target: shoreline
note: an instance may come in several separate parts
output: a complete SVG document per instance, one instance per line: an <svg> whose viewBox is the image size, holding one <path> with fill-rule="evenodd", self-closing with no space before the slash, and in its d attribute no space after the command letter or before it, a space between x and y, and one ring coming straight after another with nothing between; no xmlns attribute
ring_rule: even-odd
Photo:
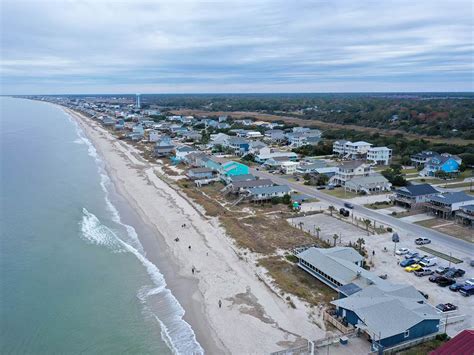
<svg viewBox="0 0 474 355"><path fill-rule="evenodd" d="M192 326L198 341L207 353L265 353L281 350L305 339L313 340L324 335L323 331L309 321L304 305L295 311L255 276L255 267L240 259L231 240L227 237L215 218L203 217L202 213L180 193L157 176L158 164L149 163L139 156L135 148L117 139L91 119L72 110L58 106L79 124L102 158L116 191L129 205L154 235L151 241L143 242L147 257L160 267L171 290L185 310L184 319ZM193 267L197 270L195 276L190 272ZM216 305L222 300L222 310ZM179 243L174 241L177 235L180 239ZM181 228L185 222L187 228ZM188 250L188 244L193 248Z"/></svg>

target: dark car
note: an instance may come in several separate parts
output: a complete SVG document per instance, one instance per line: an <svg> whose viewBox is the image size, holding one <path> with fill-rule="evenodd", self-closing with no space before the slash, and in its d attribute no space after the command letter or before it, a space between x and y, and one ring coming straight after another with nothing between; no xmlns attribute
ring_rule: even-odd
<svg viewBox="0 0 474 355"><path fill-rule="evenodd" d="M429 269L423 269L414 272L415 276L420 277L433 275L434 273L434 271Z"/></svg>
<svg viewBox="0 0 474 355"><path fill-rule="evenodd" d="M402 267L406 267L416 263L417 261L417 259L413 258L409 258L411 259L406 259L400 262L400 266Z"/></svg>
<svg viewBox="0 0 474 355"><path fill-rule="evenodd" d="M450 303L445 303L447 304L439 304L435 307L442 312L446 312L453 311L457 309L457 306L454 305Z"/></svg>
<svg viewBox="0 0 474 355"><path fill-rule="evenodd" d="M443 277L440 278L435 282L439 285L437 286L444 287L449 286L457 282L453 279L449 278L443 276Z"/></svg>
<svg viewBox="0 0 474 355"><path fill-rule="evenodd" d="M462 269L450 268L449 269L444 275L445 277L452 278L462 277L465 273L466 272Z"/></svg>
<svg viewBox="0 0 474 355"><path fill-rule="evenodd" d="M344 216L347 217L350 215L350 212L347 210L343 208L340 208L339 213Z"/></svg>
<svg viewBox="0 0 474 355"><path fill-rule="evenodd" d="M450 286L449 287L450 290L454 292L455 292L459 291L463 286L464 288L465 283L456 283Z"/></svg>
<svg viewBox="0 0 474 355"><path fill-rule="evenodd" d="M456 268L455 276L453 277L461 277L465 275L466 271L462 269L458 268L457 270Z"/></svg>
<svg viewBox="0 0 474 355"><path fill-rule="evenodd" d="M459 290L459 293L466 297L468 297L472 295L474 295L474 286L468 284L464 286Z"/></svg>
<svg viewBox="0 0 474 355"><path fill-rule="evenodd" d="M445 267L442 266L438 267L435 271L437 274L442 275L449 271L449 267Z"/></svg>
<svg viewBox="0 0 474 355"><path fill-rule="evenodd" d="M434 274L433 275L429 277L429 281L435 283L437 283L440 278L442 278L442 276Z"/></svg>
<svg viewBox="0 0 474 355"><path fill-rule="evenodd" d="M344 207L351 209L355 208L354 207L354 205L352 203L346 202L344 203Z"/></svg>
<svg viewBox="0 0 474 355"><path fill-rule="evenodd" d="M420 238L422 237L415 239L415 244L420 245L428 244L431 243L431 240L427 238Z"/></svg>

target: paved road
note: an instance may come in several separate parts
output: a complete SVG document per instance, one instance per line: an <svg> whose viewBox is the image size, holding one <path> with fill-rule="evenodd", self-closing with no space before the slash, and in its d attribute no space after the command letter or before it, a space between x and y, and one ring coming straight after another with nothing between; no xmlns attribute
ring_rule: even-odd
<svg viewBox="0 0 474 355"><path fill-rule="evenodd" d="M363 207L362 205L354 204L353 211L370 219L375 220L383 224L392 226L396 230L400 230L418 237L426 237L431 239L433 243L439 243L443 246L448 247L450 252L459 253L458 257L469 256L474 257L474 248L473 244L468 242L431 229L426 228L422 226L410 223L388 215L381 214L374 210ZM262 178L268 178L279 184L288 184L292 189L327 202L335 206L336 208L343 207L345 200L326 194L311 187L287 180L274 174L259 170L251 169L251 173ZM440 249L435 247L435 249Z"/></svg>

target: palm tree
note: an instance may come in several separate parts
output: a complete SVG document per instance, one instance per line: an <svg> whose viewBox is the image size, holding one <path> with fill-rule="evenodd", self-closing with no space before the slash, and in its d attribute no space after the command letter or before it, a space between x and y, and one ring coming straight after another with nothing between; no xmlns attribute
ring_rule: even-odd
<svg viewBox="0 0 474 355"><path fill-rule="evenodd" d="M358 244L359 252L362 252L362 244L363 246L365 244L365 240L363 238L359 238L356 242Z"/></svg>
<svg viewBox="0 0 474 355"><path fill-rule="evenodd" d="M371 225L371 221L368 219L364 219L363 222L365 224L368 235L369 235L369 226Z"/></svg>
<svg viewBox="0 0 474 355"><path fill-rule="evenodd" d="M334 234L333 236L334 242L334 246L336 246L336 242L339 237L337 234Z"/></svg>
<svg viewBox="0 0 474 355"><path fill-rule="evenodd" d="M316 227L315 229L317 236L318 240L320 238L320 234L321 228L320 227Z"/></svg>
<svg viewBox="0 0 474 355"><path fill-rule="evenodd" d="M328 208L329 212L330 210L330 214L332 217L332 214L335 209L336 208L332 205L331 204Z"/></svg>

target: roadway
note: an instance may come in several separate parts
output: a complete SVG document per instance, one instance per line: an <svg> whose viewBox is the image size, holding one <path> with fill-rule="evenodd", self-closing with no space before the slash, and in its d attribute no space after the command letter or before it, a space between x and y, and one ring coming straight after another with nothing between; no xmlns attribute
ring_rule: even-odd
<svg viewBox="0 0 474 355"><path fill-rule="evenodd" d="M473 244L468 242L428 228L401 220L392 216L379 213L375 210L369 209L361 205L353 203L354 207L352 211L357 214L385 225L390 225L394 230L398 232L402 231L416 237L426 237L432 240L432 242L439 243L444 247L449 248L447 252L453 252L460 253L459 257L463 258L466 256L473 258ZM268 178L278 184L285 184L289 186L294 190L299 192L326 202L334 206L338 209L344 206L345 200L319 191L309 186L287 180L275 174L270 173L252 168L251 173L262 178ZM404 237L400 235L401 240Z"/></svg>

